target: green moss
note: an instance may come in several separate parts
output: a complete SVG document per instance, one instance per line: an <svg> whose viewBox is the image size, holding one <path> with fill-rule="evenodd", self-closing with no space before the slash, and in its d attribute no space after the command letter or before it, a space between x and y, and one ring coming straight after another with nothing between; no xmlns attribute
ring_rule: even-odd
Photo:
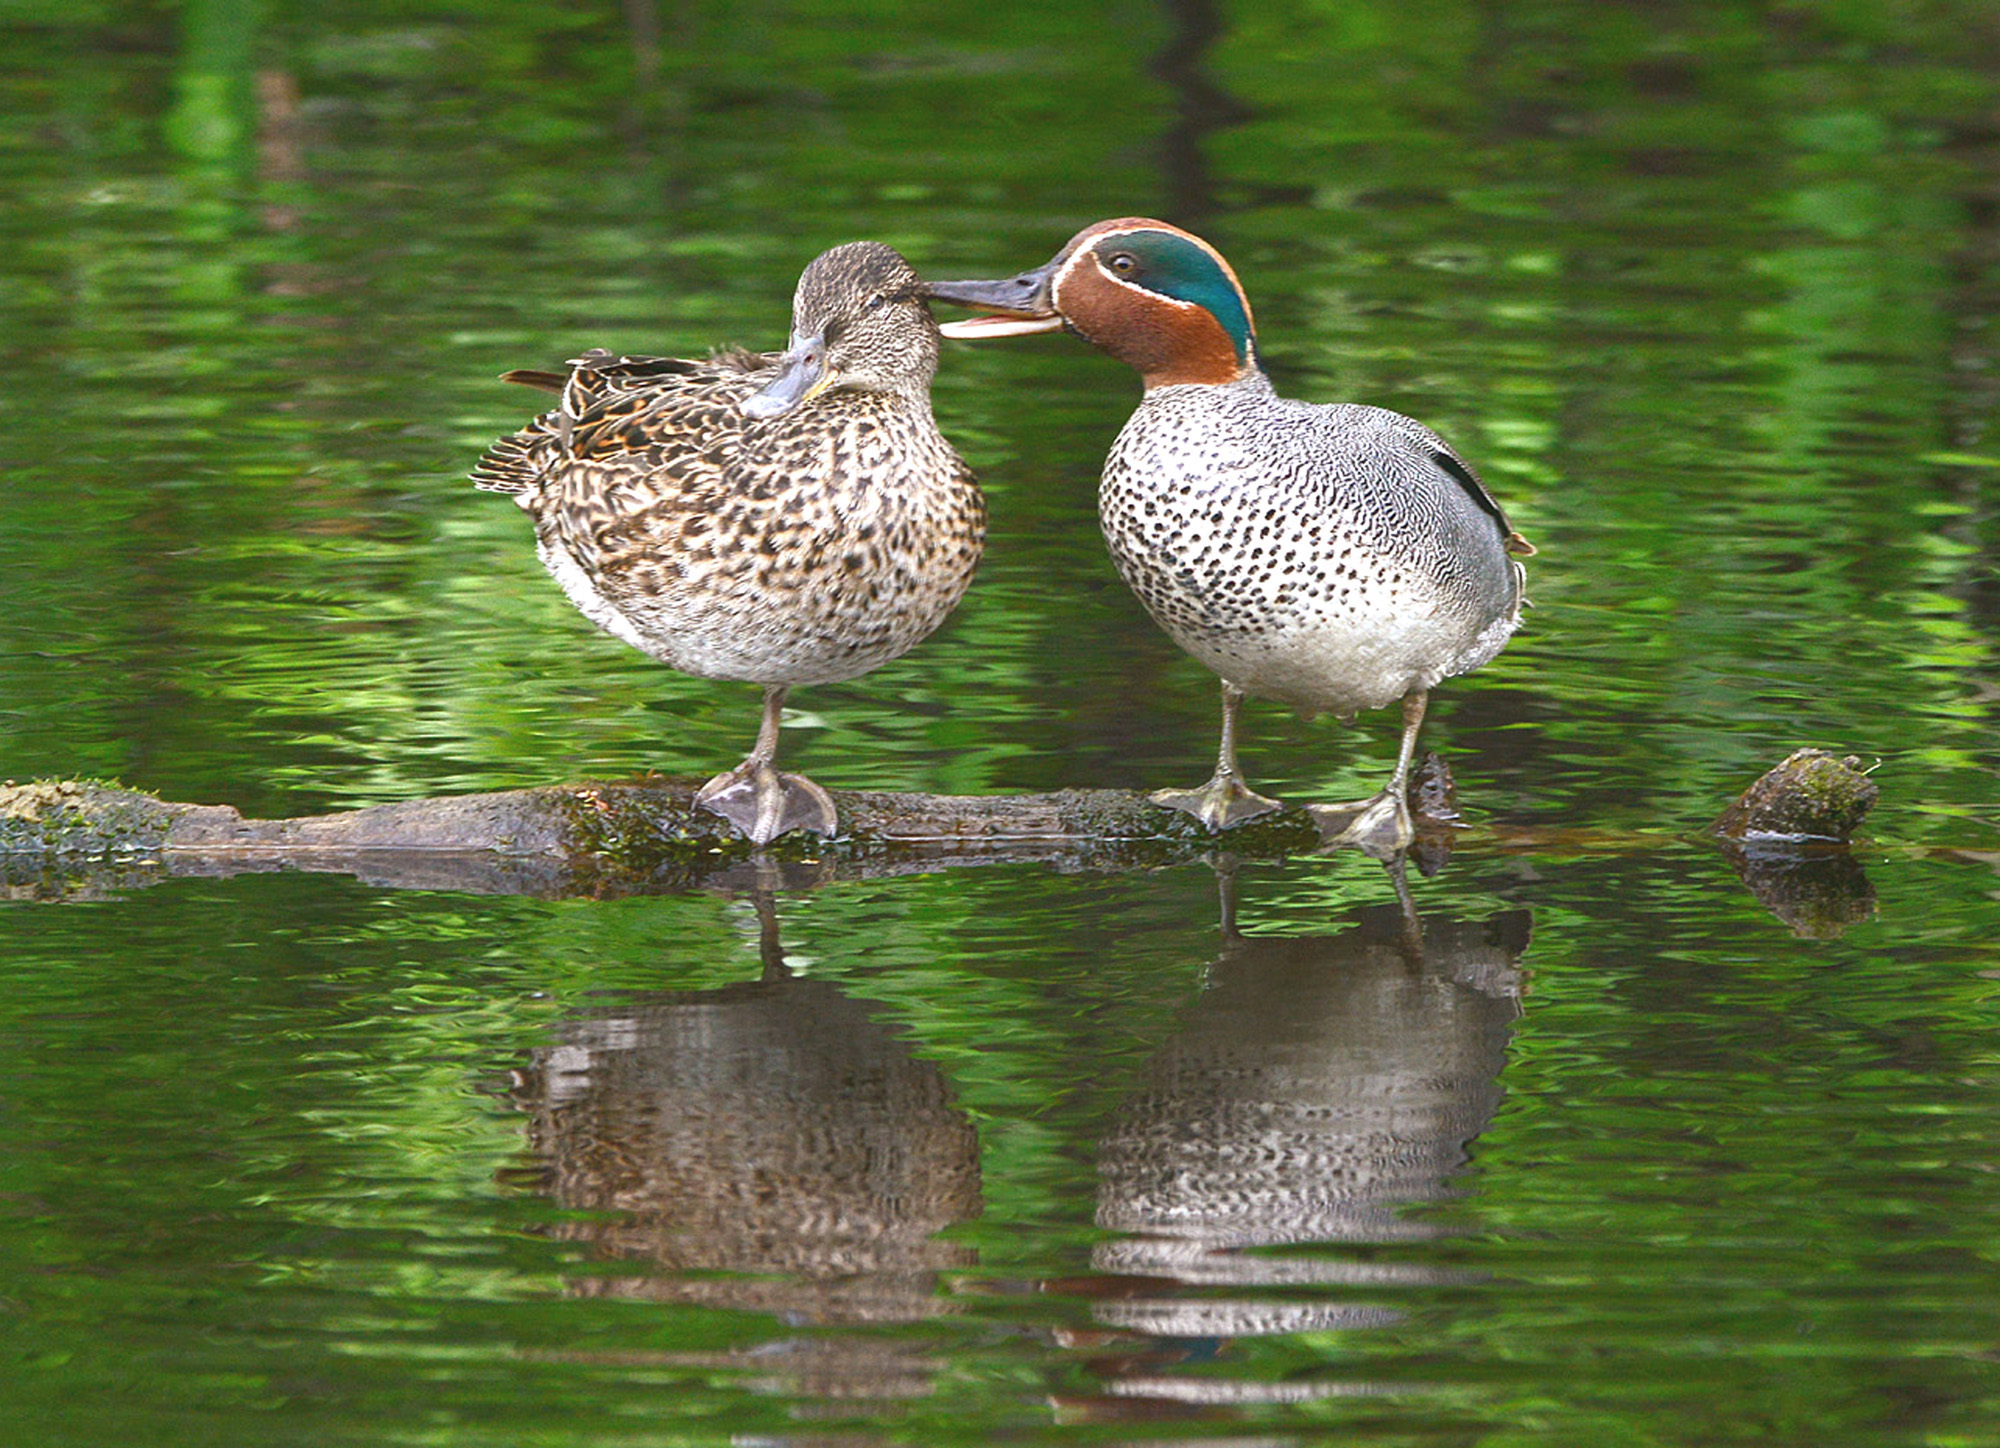
<svg viewBox="0 0 2000 1448"><path fill-rule="evenodd" d="M114 783L89 780L38 780L26 784L0 783L0 854L111 858L127 858L163 850L168 830L180 809L148 794L125 789Z"/></svg>
<svg viewBox="0 0 2000 1448"><path fill-rule="evenodd" d="M1862 770L1857 758L1840 759L1819 750L1801 748L1755 782L1712 826L1713 833L1732 839L1758 838L1845 841L1860 824L1879 796L1878 786Z"/></svg>
<svg viewBox="0 0 2000 1448"><path fill-rule="evenodd" d="M547 791L547 797L565 823L566 847L572 857L588 856L626 872L645 875L665 863L686 861L691 849L709 853L718 860L747 857L753 848L748 842L722 833L720 820L698 815L689 807L661 790L609 785L595 785Z"/></svg>

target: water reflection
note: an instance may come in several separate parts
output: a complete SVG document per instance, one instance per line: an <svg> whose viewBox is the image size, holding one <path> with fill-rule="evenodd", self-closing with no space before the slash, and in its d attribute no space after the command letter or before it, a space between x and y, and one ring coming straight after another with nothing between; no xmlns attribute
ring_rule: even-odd
<svg viewBox="0 0 2000 1448"><path fill-rule="evenodd" d="M773 1313L792 1326L916 1321L946 1309L935 1289L938 1271L971 1264L971 1251L936 1234L981 1210L977 1147L972 1123L953 1107L941 1073L831 983L794 977L785 964L769 896L758 895L762 979L722 989L644 994L572 1023L517 1076L514 1099L530 1114L529 1145L542 1160L537 1186L564 1207L599 1214L565 1221L552 1230L634 1270L603 1270L571 1279L570 1291ZM930 1360L865 1334L760 1345L755 1366L816 1397L903 1397L929 1391Z"/></svg>
<svg viewBox="0 0 2000 1448"><path fill-rule="evenodd" d="M1724 842L1721 853L1759 903L1803 939L1832 939L1875 914L1876 895L1863 867L1844 844L1818 845L1789 842L1772 844Z"/></svg>
<svg viewBox="0 0 2000 1448"><path fill-rule="evenodd" d="M1224 35L1224 25L1214 0L1167 0L1162 9L1172 28L1168 43L1153 59L1150 70L1172 95L1174 117L1159 141L1161 181L1166 204L1161 213L1192 229L1200 226L1216 211L1215 180L1205 149L1211 135L1250 119L1253 111L1207 75L1208 52Z"/></svg>
<svg viewBox="0 0 2000 1448"><path fill-rule="evenodd" d="M1399 905L1358 910L1349 929L1327 936L1246 936L1235 931L1225 882L1225 944L1183 1029L1153 1058L1143 1090L1124 1103L1100 1145L1097 1223L1126 1235L1098 1246L1093 1265L1118 1280L1097 1284L1096 1320L1124 1335L1123 1349L1099 1360L1108 1395L1197 1404L1286 1400L1358 1390L1349 1384L1253 1381L1169 1372L1176 1364L1213 1360L1221 1339L1379 1325L1396 1319L1394 1308L1330 1299L1322 1289L1427 1286L1454 1280L1445 1269L1296 1250L1313 1244L1406 1242L1443 1234L1443 1227L1404 1215L1402 1207L1447 1198L1470 1141L1490 1122L1522 985L1517 962L1530 937L1526 911L1475 921L1417 916L1397 874Z"/></svg>

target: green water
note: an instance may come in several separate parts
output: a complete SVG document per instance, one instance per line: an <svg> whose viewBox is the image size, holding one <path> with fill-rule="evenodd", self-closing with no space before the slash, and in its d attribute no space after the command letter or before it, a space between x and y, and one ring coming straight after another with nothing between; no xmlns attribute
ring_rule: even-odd
<svg viewBox="0 0 2000 1448"><path fill-rule="evenodd" d="M1412 944L1382 868L1358 856L1244 865L1225 934L1213 867L1082 874L1024 862L780 890L557 900L289 873L159 879L10 861L0 928L0 1443L41 1444L1897 1444L2000 1444L2000 734L2000 408L2000 34L1984 4L935 5L144 5L0 4L0 778L92 775L266 817L637 771L706 775L748 746L755 691L681 678L591 630L539 570L519 511L462 482L479 450L535 404L493 378L598 346L667 354L782 342L796 273L825 245L874 236L936 276L1010 275L1102 216L1161 214L1211 237L1246 280L1267 364L1284 391L1398 407L1451 437L1535 543L1528 624L1499 661L1435 694L1425 741L1451 759L1470 827L1444 871L1411 882L1424 939ZM947 629L874 675L795 695L786 758L830 787L982 792L1196 783L1212 761L1214 681L1153 630L1102 554L1093 478L1136 388L1119 366L1057 337L949 349L935 392L940 423L982 474L994 521L980 580ZM1863 756L1883 792L1848 875L1774 914L1699 831L1759 771L1801 744ZM1252 703L1243 759L1259 787L1296 801L1366 794L1394 756L1393 718L1310 722Z"/></svg>

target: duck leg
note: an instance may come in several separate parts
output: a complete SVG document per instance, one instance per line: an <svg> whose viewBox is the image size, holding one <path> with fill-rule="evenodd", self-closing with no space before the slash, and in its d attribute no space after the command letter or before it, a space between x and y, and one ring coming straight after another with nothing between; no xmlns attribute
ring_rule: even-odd
<svg viewBox="0 0 2000 1448"><path fill-rule="evenodd" d="M1323 845L1352 845L1375 857L1387 860L1403 852L1416 836L1407 801L1408 778L1417 739L1427 706L1427 691L1417 689L1402 699L1403 729L1397 764L1385 789L1365 800L1335 805L1307 805L1306 810L1320 830Z"/></svg>
<svg viewBox="0 0 2000 1448"><path fill-rule="evenodd" d="M782 706L789 689L784 685L765 686L762 719L755 748L736 768L710 779L695 795L696 805L729 821L752 842L762 845L792 830L804 828L826 837L838 833L837 813L828 792L802 775L780 773L774 768Z"/></svg>
<svg viewBox="0 0 2000 1448"><path fill-rule="evenodd" d="M1203 786L1194 790L1159 790L1148 796L1153 803L1196 816L1214 833L1281 808L1278 802L1253 792L1244 780L1236 759L1236 716L1245 693L1225 680L1222 684L1222 725L1215 775Z"/></svg>

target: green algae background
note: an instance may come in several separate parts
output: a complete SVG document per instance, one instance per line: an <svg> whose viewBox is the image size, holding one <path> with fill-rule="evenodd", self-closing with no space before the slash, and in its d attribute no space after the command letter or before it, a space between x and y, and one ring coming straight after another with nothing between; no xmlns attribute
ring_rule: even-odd
<svg viewBox="0 0 2000 1448"><path fill-rule="evenodd" d="M1043 260L1074 228L1104 214L1161 212L1213 234L1247 278L1271 369L1289 391L1406 409L1454 438L1539 543L1529 628L1499 664L1441 695L1436 743L1462 732L1513 806L1560 816L1580 804L1576 755L1621 772L1642 809L1723 796L1795 741L1878 754L1906 771L1897 835L1931 835L1991 792L1982 686L1993 612L1991 488L1992 26L1980 6L1614 7L1110 7L678 7L350 8L323 16L250 6L23 10L8 72L7 453L9 773L106 774L272 812L607 770L702 771L747 733L743 691L680 680L591 632L538 573L514 513L460 485L467 457L534 406L494 376L598 346L670 352L783 339L791 281L817 249L858 235L888 239L936 274L1003 274ZM937 410L994 495L995 535L982 583L949 633L870 680L804 695L801 763L838 785L970 790L1145 781L1198 766L1212 722L1208 679L1155 634L1106 569L1090 520L1095 469L1134 392L1124 370L1061 338L950 351ZM1253 771L1291 789L1346 789L1353 736L1252 714Z"/></svg>
<svg viewBox="0 0 2000 1448"><path fill-rule="evenodd" d="M895 1070L933 1072L977 1145L978 1211L945 1224L907 1272L671 1270L609 1249L620 1213L557 1199L528 1083L629 1015L736 1003L765 968L751 904L718 894L551 902L286 874L137 885L22 867L1 916L0 1443L581 1444L1098 1442L1979 1445L1996 1442L1996 1193L2000 532L2000 25L1987 4L622 4L7 4L0 18L0 778L94 777L266 816L591 777L712 773L748 744L755 691L678 677L590 629L536 565L525 520L463 480L478 451L537 405L496 376L602 347L667 354L782 340L796 274L824 246L880 238L935 276L1011 275L1103 216L1160 214L1216 241L1246 282L1268 368L1287 393L1398 407L1451 437L1534 541L1527 625L1497 662L1438 691L1424 739L1450 759L1472 828L1442 875L1412 882L1434 944L1482 921L1532 919L1493 1109L1436 1195L1404 1206L1407 1240L1276 1243L1221 1282L1132 1281L1102 1264L1134 1235L1099 1223L1112 1143L1241 980L1208 869L1068 876L1032 864L843 883L776 901L788 969L879 1029ZM874 675L794 695L787 758L831 787L977 792L1194 783L1211 763L1214 681L1155 632L1113 574L1095 529L1094 478L1137 384L1072 338L947 348L935 409L989 492L994 529L976 587L945 631ZM1801 744L1862 756L1882 789L1837 928L1796 936L1696 836L1754 775ZM1355 945L1394 896L1358 856L1243 869L1243 931L1302 953L1327 990L1363 973ZM1295 801L1366 793L1394 756L1389 715L1348 727L1251 704L1243 760L1260 787ZM1296 1312L1292 1331L1191 1334L1131 1327L1139 1300ZM898 1305L859 1315L849 1287Z"/></svg>

